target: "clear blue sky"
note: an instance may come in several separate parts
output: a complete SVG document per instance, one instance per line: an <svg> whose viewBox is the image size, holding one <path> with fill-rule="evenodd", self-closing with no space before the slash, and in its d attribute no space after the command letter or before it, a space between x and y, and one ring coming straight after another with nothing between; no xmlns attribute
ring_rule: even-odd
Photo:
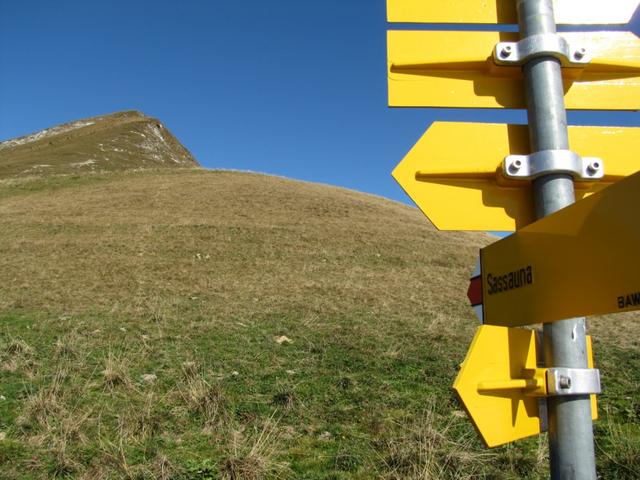
<svg viewBox="0 0 640 480"><path fill-rule="evenodd" d="M411 109L387 108L385 0L172 0L106 0L0 0L0 141L68 121L121 110L136 109L158 118L187 146L204 167L250 170L343 186L408 202L389 174L433 120L525 122L524 112ZM640 125L639 113L582 113L569 115L571 124ZM640 32L640 22L635 21L632 30Z"/></svg>

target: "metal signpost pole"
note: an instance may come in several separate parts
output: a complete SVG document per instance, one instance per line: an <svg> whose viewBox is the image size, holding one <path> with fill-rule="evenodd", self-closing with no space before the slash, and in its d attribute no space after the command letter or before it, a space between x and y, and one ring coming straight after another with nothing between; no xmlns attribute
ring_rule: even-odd
<svg viewBox="0 0 640 480"><path fill-rule="evenodd" d="M548 398L550 460L551 476L553 480L565 479L596 480L594 444L589 395L576 396L557 396ZM560 61L551 56L535 57L523 66L532 153L545 150L569 150L563 86ZM587 368L587 355L584 318L574 318L544 325L544 354L547 367ZM572 176L562 174L549 174L534 180L534 191L536 215L540 218L550 214L574 202L575 198ZM517 0L521 39L536 35L557 33L551 0Z"/></svg>

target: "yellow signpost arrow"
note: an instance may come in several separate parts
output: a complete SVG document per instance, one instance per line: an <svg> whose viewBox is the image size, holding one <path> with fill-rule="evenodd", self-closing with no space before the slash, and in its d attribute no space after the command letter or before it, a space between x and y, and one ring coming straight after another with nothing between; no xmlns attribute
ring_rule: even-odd
<svg viewBox="0 0 640 480"><path fill-rule="evenodd" d="M640 309L640 256L637 251L640 240L640 225L636 209L640 202L640 171L591 196L540 220L481 250L481 272L483 317L486 324L509 326L527 325L543 322L550 322L572 317L622 312Z"/></svg>
<svg viewBox="0 0 640 480"><path fill-rule="evenodd" d="M543 396L547 393L543 375L536 371L537 365L534 331L521 329L511 329L489 326L483 326L478 329L453 387L465 408L469 417L486 445L493 447L538 434L542 431L538 404L539 400L532 393L537 393Z"/></svg>
<svg viewBox="0 0 640 480"><path fill-rule="evenodd" d="M518 40L518 34L498 32L420 31L388 31L388 104L393 107L421 107L526 108L521 67L496 65L492 57L495 46L501 42L514 42ZM584 48L592 60L578 68L563 68L566 107L570 109L586 109L633 110L640 109L640 40L631 32L572 32L560 34L572 47Z"/></svg>
<svg viewBox="0 0 640 480"><path fill-rule="evenodd" d="M548 391L545 369L537 368L537 354L535 336L535 331L522 329L484 325L479 327L453 386L476 429L487 446L494 447L533 435L539 434L543 429L544 418L539 407L540 397L545 397ZM591 394L592 419L597 419L597 409L596 396ZM589 368L593 368L593 357L590 338L587 337Z"/></svg>
<svg viewBox="0 0 640 480"><path fill-rule="evenodd" d="M527 126L518 125L434 122L393 172L394 178L436 227L443 230L515 230L534 221L531 182L507 180L501 172L502 159L511 154L526 154L530 152ZM606 127L569 127L570 144L575 152L581 155L602 158L606 175L599 182L576 182L576 197L580 199L592 194L640 169L640 128Z"/></svg>
<svg viewBox="0 0 640 480"><path fill-rule="evenodd" d="M436 23L517 24L516 1L510 0L387 0L387 14L389 22L408 23ZM604 9L602 0L554 0L554 10L556 22L560 24L625 24L629 22L635 11L638 4L638 0L608 0Z"/></svg>

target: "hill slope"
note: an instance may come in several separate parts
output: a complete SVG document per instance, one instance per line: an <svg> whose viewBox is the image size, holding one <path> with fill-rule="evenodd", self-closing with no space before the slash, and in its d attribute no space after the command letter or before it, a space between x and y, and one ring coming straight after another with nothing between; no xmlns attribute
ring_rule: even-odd
<svg viewBox="0 0 640 480"><path fill-rule="evenodd" d="M484 450L449 389L477 323L465 300L469 274L479 247L492 240L482 233L437 232L416 209L377 197L337 188L262 175L188 168L142 169L134 162L133 169L68 175L42 175L0 180L0 323L0 478L153 478L196 479L543 478L546 474L545 444L533 439L489 452ZM628 315L623 336L606 326L597 328L596 353L610 392L601 398L607 424L597 430L602 478L634 478L638 463L637 391L640 367L636 317ZM65 165L57 150L33 150L50 164ZM625 376L615 369L621 363L629 365Z"/></svg>
<svg viewBox="0 0 640 480"><path fill-rule="evenodd" d="M129 170L138 168L191 167L199 166L191 155L159 121L135 111L130 111L90 118L61 125L19 138L0 143L0 178L30 175L91 172L109 170Z"/></svg>
<svg viewBox="0 0 640 480"><path fill-rule="evenodd" d="M4 285L2 304L74 312L126 310L157 297L183 299L196 296L214 311L246 315L256 310L287 308L323 312L372 309L395 314L435 303L436 294L442 307L446 302L458 305L464 296L468 274L478 244L487 240L485 235L457 233L443 235L435 231L416 210L387 200L336 188L247 173L192 171L179 171L51 179L11 184L2 190L0 247L5 263L0 275L0 284Z"/></svg>

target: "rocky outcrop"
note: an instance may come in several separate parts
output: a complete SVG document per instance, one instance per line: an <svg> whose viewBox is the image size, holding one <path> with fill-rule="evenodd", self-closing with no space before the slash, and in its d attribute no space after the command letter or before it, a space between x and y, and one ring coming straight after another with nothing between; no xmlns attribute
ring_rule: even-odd
<svg viewBox="0 0 640 480"><path fill-rule="evenodd" d="M183 167L199 167L198 163L191 154L158 120L136 111L128 111L76 121L47 129L39 132L0 143L0 178L30 175L63 174L117 170Z"/></svg>

